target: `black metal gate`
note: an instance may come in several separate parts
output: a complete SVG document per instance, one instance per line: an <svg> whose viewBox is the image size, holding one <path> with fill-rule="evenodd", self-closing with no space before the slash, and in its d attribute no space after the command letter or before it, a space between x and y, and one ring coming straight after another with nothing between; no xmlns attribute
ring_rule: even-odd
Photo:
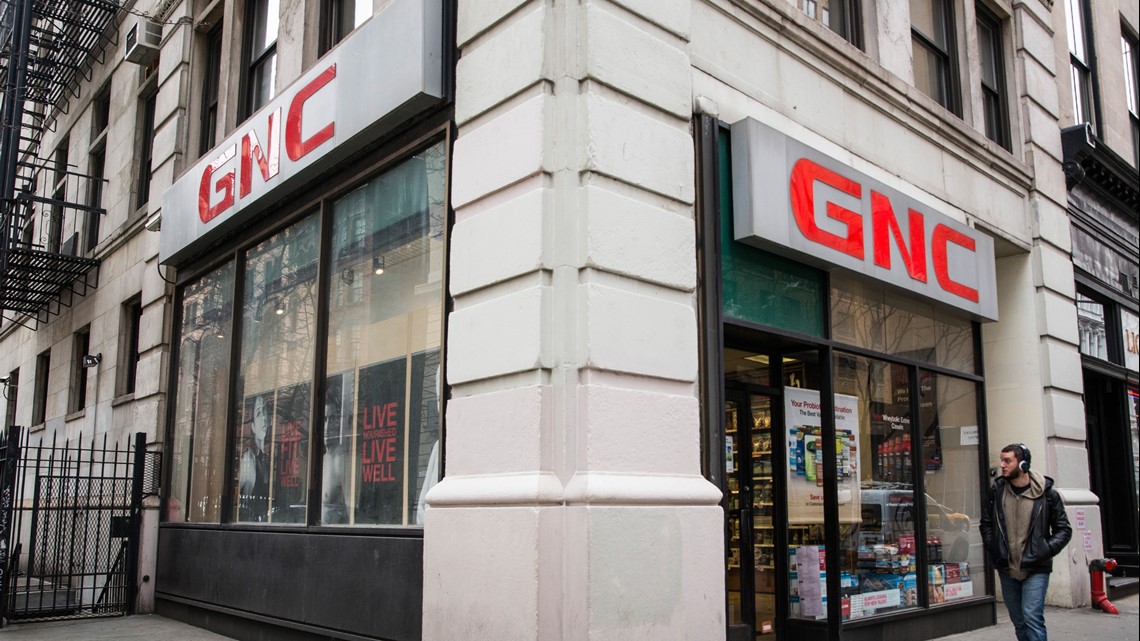
<svg viewBox="0 0 1140 641"><path fill-rule="evenodd" d="M155 490L159 453L147 453L144 433L135 433L133 443L123 447L109 442L106 434L87 443L41 443L30 446L20 427L9 427L0 457L0 612L8 620L34 621L126 615L132 611L137 590L137 565L143 495Z"/></svg>

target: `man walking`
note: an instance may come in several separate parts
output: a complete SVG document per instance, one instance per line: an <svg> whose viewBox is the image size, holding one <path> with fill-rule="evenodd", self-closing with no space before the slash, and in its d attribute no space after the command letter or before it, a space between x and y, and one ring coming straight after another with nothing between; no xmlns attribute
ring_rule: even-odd
<svg viewBox="0 0 1140 641"><path fill-rule="evenodd" d="M1019 641L1048 641L1044 618L1044 604L1053 559L1070 540L1072 532L1060 495L1053 487L1053 480L1031 469L1031 453L1024 444L1012 444L1003 448L1000 455L1000 477L993 483L983 510L980 527L986 550L998 571L1004 600Z"/></svg>

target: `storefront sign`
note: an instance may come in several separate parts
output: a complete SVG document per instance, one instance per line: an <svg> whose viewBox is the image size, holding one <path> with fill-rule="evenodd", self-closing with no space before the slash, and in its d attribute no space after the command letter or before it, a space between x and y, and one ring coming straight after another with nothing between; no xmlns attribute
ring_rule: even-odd
<svg viewBox="0 0 1140 641"><path fill-rule="evenodd" d="M746 119L732 126L733 186L735 239L827 269L838 267L900 287L912 293L964 310L978 319L997 320L995 261L992 238L941 213L758 121Z"/></svg>
<svg viewBox="0 0 1140 641"><path fill-rule="evenodd" d="M173 264L226 236L295 188L418 113L440 101L444 87L441 0L394 0L323 58L194 165L163 196L160 261Z"/></svg>
<svg viewBox="0 0 1140 641"><path fill-rule="evenodd" d="M1134 372L1140 372L1140 317L1122 308L1120 309L1122 333L1122 342L1124 349L1124 364L1127 369Z"/></svg>

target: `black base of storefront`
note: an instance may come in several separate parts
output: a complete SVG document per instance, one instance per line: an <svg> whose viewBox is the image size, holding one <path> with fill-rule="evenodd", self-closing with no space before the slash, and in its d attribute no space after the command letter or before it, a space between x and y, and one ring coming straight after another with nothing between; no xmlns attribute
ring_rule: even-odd
<svg viewBox="0 0 1140 641"><path fill-rule="evenodd" d="M921 641L974 630L996 624L996 602L991 598L983 598L971 603L931 608L923 612L903 613L885 620L853 625L849 623L842 630L840 636L841 641Z"/></svg>
<svg viewBox="0 0 1140 641"><path fill-rule="evenodd" d="M322 639L416 641L421 637L423 538L366 532L316 534L302 530L280 531L164 527L160 529L156 585L156 610L159 614L238 639L296 641Z"/></svg>

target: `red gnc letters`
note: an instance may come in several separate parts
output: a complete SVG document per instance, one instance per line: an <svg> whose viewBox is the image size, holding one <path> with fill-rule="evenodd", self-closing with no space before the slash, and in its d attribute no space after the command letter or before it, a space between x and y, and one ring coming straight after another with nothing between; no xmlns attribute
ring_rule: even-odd
<svg viewBox="0 0 1140 641"><path fill-rule="evenodd" d="M240 178L237 199L250 195L255 163L263 181L268 181L277 176L280 170L280 142L282 109L278 107L269 113L267 119L268 132L264 147L252 128L241 137ZM335 119L306 139L302 139L305 103L336 77L336 65L332 64L301 89L291 100L286 114L284 130L284 147L290 160L296 162L333 137L335 130ZM216 177L216 173L237 155L237 143L224 147L216 159L203 170L200 183L198 208L200 220L205 224L235 205L235 184L238 180L238 172L232 168ZM210 200L213 194L221 194L221 199L211 207Z"/></svg>
<svg viewBox="0 0 1140 641"><path fill-rule="evenodd" d="M836 234L820 228L816 220L814 190L817 181L862 201L862 185L806 158L801 158L794 164L789 181L790 200L793 216L797 226L806 239L861 260L865 258L864 215L827 201L826 216L846 226L846 234ZM892 241L898 249L908 276L916 281L927 283L928 275L925 218L920 212L908 208L909 244L904 236L888 197L871 189L870 200L872 254L875 266L893 271L891 247ZM952 279L948 259L948 244L952 243L971 252L976 251L976 240L943 224L934 225L930 238L930 258L937 284L945 291L975 303L979 301L979 290Z"/></svg>

